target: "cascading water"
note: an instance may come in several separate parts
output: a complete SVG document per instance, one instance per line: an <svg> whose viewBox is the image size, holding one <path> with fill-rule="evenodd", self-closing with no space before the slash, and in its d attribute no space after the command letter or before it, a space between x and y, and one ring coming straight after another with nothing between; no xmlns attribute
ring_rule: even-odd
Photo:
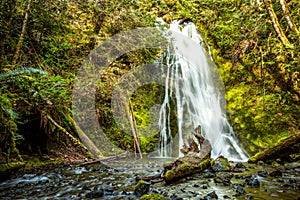
<svg viewBox="0 0 300 200"><path fill-rule="evenodd" d="M179 21L175 21L170 24L169 31L182 34L184 39L177 40L173 38L171 33L168 37L170 45L159 61L166 66L164 73L166 77L165 82L165 96L159 113L160 143L159 153L161 157L182 156L179 150L191 134L195 127L201 125L202 135L209 140L212 146L212 157L215 158L222 155L230 160L237 161L247 161L247 156L241 149L237 143L234 132L227 119L225 111L224 87L217 70L208 51L203 46L203 40L193 23L187 23L182 25ZM176 134L172 133L171 124L171 109L175 109L175 114L177 118L177 127L178 131ZM196 49L189 46L188 40L192 40L197 46L197 52L190 52Z"/></svg>

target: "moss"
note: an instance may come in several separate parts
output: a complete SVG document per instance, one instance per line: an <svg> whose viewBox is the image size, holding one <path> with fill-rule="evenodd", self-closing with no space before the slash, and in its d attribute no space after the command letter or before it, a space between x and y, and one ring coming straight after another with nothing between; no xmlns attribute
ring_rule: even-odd
<svg viewBox="0 0 300 200"><path fill-rule="evenodd" d="M8 174L25 166L25 162L9 162L11 163L4 164L0 164L0 175L4 174Z"/></svg>
<svg viewBox="0 0 300 200"><path fill-rule="evenodd" d="M147 182L143 180L139 180L139 181L135 187L134 192L139 198L141 196L148 193L150 189L150 183Z"/></svg>
<svg viewBox="0 0 300 200"><path fill-rule="evenodd" d="M148 194L150 195L147 194L145 195L144 195L139 199L142 200L162 200L166 199L163 195L157 194Z"/></svg>
<svg viewBox="0 0 300 200"><path fill-rule="evenodd" d="M230 171L230 164L227 158L221 157L217 158L216 160L212 161L212 169L217 172L224 171L222 172L226 171Z"/></svg>
<svg viewBox="0 0 300 200"><path fill-rule="evenodd" d="M176 169L171 169L166 171L164 175L164 180L167 182L165 183L170 183L181 178L192 175L196 173L202 172L204 169L208 168L211 164L211 159L209 158L207 158L201 162L197 164L185 163L179 164Z"/></svg>

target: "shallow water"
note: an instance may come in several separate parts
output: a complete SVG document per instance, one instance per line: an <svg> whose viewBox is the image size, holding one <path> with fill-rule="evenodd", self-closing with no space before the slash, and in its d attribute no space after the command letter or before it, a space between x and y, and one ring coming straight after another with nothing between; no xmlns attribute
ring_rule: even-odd
<svg viewBox="0 0 300 200"><path fill-rule="evenodd" d="M134 187L136 184L135 176L147 176L156 174L161 172L162 166L166 159L150 158L146 158L141 160L127 159L119 160L90 165L83 167L72 166L63 168L59 168L47 171L41 174L24 174L23 176L0 183L0 198L3 199L104 199L138 199L134 193ZM159 193L170 199L182 198L183 199L199 199L203 198L213 191L220 199L300 199L300 163L293 163L291 164L282 166L275 168L269 165L254 165L244 164L245 168L234 169L235 172L231 172L234 177L231 179L230 184L220 183L216 183L215 179L216 173L208 170L201 174L199 174L183 179L176 183L167 185L163 182L150 185L150 193ZM245 178L251 175L255 176L260 183L260 187L252 187L245 184ZM244 190L245 194L239 196L237 190ZM229 172L217 172L222 175ZM233 167L236 164L232 163ZM275 173L276 170L280 172Z"/></svg>

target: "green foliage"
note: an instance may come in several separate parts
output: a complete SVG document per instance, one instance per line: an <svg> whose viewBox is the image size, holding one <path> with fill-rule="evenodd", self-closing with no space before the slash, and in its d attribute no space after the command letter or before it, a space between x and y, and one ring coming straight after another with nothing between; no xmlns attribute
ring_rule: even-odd
<svg viewBox="0 0 300 200"><path fill-rule="evenodd" d="M3 0L0 4L0 89L0 126L3 131L0 136L1 152L8 158L18 158L18 147L27 142L27 138L18 129L32 121L33 116L40 116L41 129L48 139L65 143L57 129L45 116L49 115L64 128L75 135L74 126L68 119L71 114L71 91L74 78L84 59L95 46L118 32L138 27L153 26L156 18L161 17L167 22L180 18L193 20L211 48L211 53L219 69L227 91L228 109L229 116L242 143L249 152L270 146L278 140L299 129L299 87L300 77L299 72L300 44L299 35L290 30L285 20L278 0L272 2L281 25L291 44L286 48L277 37L263 3L259 1L234 1L230 0L218 1L159 0L151 1L142 0L108 1L56 1L32 1L22 47L16 65L11 64L20 35L27 1L13 1ZM161 53L158 49L141 49L123 55L109 66L98 85L96 97L96 106L100 124L109 138L122 148L133 150L133 136L123 132L113 119L110 101L113 89L124 74L140 65L153 62ZM134 114L139 132L141 147L144 152L151 151L159 136L151 130L151 108L161 102L162 89L155 85L147 85L138 89L131 97ZM292 18L299 30L300 24L299 13L300 1L287 1Z"/></svg>

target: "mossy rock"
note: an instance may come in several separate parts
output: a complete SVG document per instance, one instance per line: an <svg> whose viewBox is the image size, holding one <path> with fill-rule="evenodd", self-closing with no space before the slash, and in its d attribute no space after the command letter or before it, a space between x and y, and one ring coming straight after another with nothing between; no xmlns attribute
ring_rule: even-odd
<svg viewBox="0 0 300 200"><path fill-rule="evenodd" d="M139 180L139 181L135 187L134 192L136 196L141 197L143 195L148 193L150 189L150 183L143 180Z"/></svg>
<svg viewBox="0 0 300 200"><path fill-rule="evenodd" d="M230 168L230 164L228 160L228 159L222 156L221 156L216 159L217 160L212 161L212 170L216 172L221 172L230 171L231 167Z"/></svg>
<svg viewBox="0 0 300 200"><path fill-rule="evenodd" d="M172 183L172 182L188 176L201 172L207 168L210 167L211 163L211 157L210 159L209 157L204 160L203 161L196 164L196 163L193 164L188 162L180 164L174 169L172 169L166 170L165 168L166 172L164 174L164 179L166 183Z"/></svg>
<svg viewBox="0 0 300 200"><path fill-rule="evenodd" d="M144 200L162 200L166 199L163 195L157 194L148 194L150 195L146 194L144 195L139 199Z"/></svg>

